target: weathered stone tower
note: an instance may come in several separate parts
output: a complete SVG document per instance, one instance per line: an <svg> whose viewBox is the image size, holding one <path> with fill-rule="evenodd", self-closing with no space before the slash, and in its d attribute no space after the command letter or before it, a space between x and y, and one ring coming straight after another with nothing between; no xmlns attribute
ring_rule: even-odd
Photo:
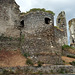
<svg viewBox="0 0 75 75"><path fill-rule="evenodd" d="M57 27L58 30L55 29L55 36L57 40L58 43L60 43L60 45L68 44L67 40L68 42L67 37L67 26L65 13L64 11L61 11L57 17L56 21Z"/></svg>
<svg viewBox="0 0 75 75"><path fill-rule="evenodd" d="M70 42L71 46L75 47L75 17L73 20L72 18L69 22L70 35Z"/></svg>
<svg viewBox="0 0 75 75"><path fill-rule="evenodd" d="M0 0L0 35L4 35L3 34L6 36L19 37L19 33L20 33L18 29L17 28L18 25L20 25L20 15L19 17L20 12L19 7L16 3L15 0Z"/></svg>
<svg viewBox="0 0 75 75"><path fill-rule="evenodd" d="M44 63L48 63L52 64L61 63L61 57L60 59L61 50L60 46L56 43L55 43L54 28L54 18L53 14L50 13L45 11L35 10L37 11L32 11L24 15L25 16L21 18L21 23L23 24L22 33L22 37L23 35L22 40L23 40L21 46L22 44L22 49L24 54L25 52L30 54L32 59L35 61L36 64L36 61L43 61ZM48 59L50 60L47 60Z"/></svg>
<svg viewBox="0 0 75 75"><path fill-rule="evenodd" d="M64 11L61 11L57 17L56 21L57 27L58 27L66 32L65 35L67 32L67 25L66 20L66 16Z"/></svg>

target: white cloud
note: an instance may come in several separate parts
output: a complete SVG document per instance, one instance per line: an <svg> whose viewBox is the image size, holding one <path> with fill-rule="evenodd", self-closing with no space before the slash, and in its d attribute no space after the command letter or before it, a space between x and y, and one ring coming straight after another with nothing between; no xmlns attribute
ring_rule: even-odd
<svg viewBox="0 0 75 75"><path fill-rule="evenodd" d="M20 10L23 12L28 11L33 8L46 8L44 9L55 11L53 12L57 15L55 15L55 20L57 16L62 10L63 12L63 9L66 13L67 20L72 19L73 15L75 18L75 7L74 9L75 5L75 0L16 0L16 1L20 6Z"/></svg>

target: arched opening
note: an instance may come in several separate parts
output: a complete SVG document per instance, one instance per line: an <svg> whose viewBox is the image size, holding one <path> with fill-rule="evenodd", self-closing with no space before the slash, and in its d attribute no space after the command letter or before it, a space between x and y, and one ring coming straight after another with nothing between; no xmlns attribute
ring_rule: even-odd
<svg viewBox="0 0 75 75"><path fill-rule="evenodd" d="M50 24L50 20L52 19L46 18L45 19L45 24Z"/></svg>
<svg viewBox="0 0 75 75"><path fill-rule="evenodd" d="M60 23L60 17L58 20L58 23Z"/></svg>
<svg viewBox="0 0 75 75"><path fill-rule="evenodd" d="M72 39L73 44L74 43L74 39Z"/></svg>
<svg viewBox="0 0 75 75"><path fill-rule="evenodd" d="M21 27L24 27L24 21L23 19L20 23Z"/></svg>

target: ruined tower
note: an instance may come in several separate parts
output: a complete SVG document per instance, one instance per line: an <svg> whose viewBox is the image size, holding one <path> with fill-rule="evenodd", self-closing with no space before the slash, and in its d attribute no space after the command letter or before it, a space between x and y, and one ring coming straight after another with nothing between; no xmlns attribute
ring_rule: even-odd
<svg viewBox="0 0 75 75"><path fill-rule="evenodd" d="M70 20L69 23L70 35L70 42L71 46L75 47L75 18L74 18Z"/></svg>
<svg viewBox="0 0 75 75"><path fill-rule="evenodd" d="M60 56L61 54L61 50L60 46L56 43L55 44L54 29L54 18L53 14L45 11L41 11L44 9L31 9L33 10L37 10L35 11L30 11L24 15L25 16L21 18L21 24L23 25L22 32L22 42L23 40L22 44L21 42L22 48L23 53L29 53L31 56L32 60L36 63L37 61L41 61L45 63L49 63L53 64L51 63L55 64L56 62L61 63L60 60L61 60ZM46 59L50 58L49 59L49 60Z"/></svg>
<svg viewBox="0 0 75 75"><path fill-rule="evenodd" d="M20 30L16 29L19 24L20 26L19 20L20 22L19 14L20 12L19 7L16 3L15 0L0 0L0 35L8 36L15 37L19 37L18 33L19 35L19 31Z"/></svg>
<svg viewBox="0 0 75 75"><path fill-rule="evenodd" d="M55 27L55 32L56 42L60 43L60 45L68 44L67 40L68 42L67 37L67 29L66 16L64 11L61 11L57 17L56 21L57 27L57 31Z"/></svg>
<svg viewBox="0 0 75 75"><path fill-rule="evenodd" d="M57 27L58 27L63 30L67 33L67 25L66 20L66 16L64 11L61 11L57 17L56 21Z"/></svg>

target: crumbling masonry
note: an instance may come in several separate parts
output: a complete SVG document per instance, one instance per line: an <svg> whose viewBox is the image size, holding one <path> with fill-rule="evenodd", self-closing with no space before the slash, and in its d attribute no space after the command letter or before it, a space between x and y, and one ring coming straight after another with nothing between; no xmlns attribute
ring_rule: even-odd
<svg viewBox="0 0 75 75"><path fill-rule="evenodd" d="M70 45L74 47L75 47L75 18L74 18L70 20L69 23L70 36Z"/></svg>
<svg viewBox="0 0 75 75"><path fill-rule="evenodd" d="M37 63L39 61L43 61L44 63L51 64L62 64L61 55L62 51L61 50L61 46L65 44L67 44L67 36L66 23L65 12L62 12L58 15L57 20L57 26L58 27L54 26L54 15L51 13L43 11L37 10L36 11L32 11L28 13L21 15L23 14L20 14L19 6L16 4L14 0L6 0L8 1L4 0L0 0L0 13L1 11L0 16L0 36L1 34L0 45L1 49L6 48L8 50L16 49L20 48L23 53L29 53L31 56L31 60L32 58L35 63Z"/></svg>

